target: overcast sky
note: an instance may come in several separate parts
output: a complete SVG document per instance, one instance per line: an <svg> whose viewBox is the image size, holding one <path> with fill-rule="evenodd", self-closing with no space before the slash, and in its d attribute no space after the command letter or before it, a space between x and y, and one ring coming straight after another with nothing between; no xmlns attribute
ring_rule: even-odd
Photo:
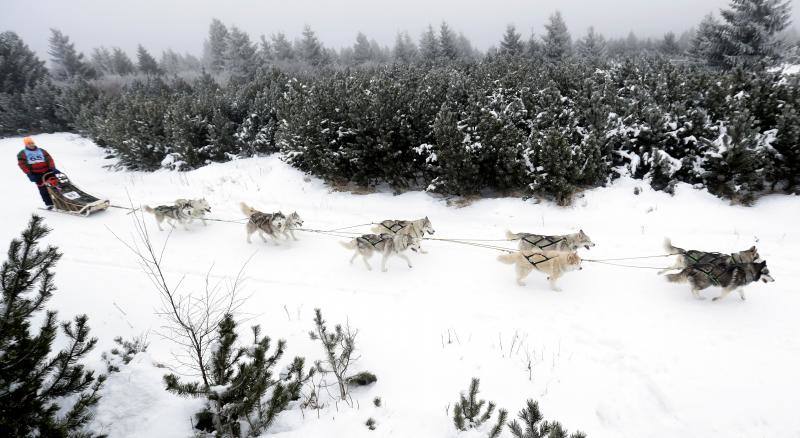
<svg viewBox="0 0 800 438"><path fill-rule="evenodd" d="M359 30L383 44L392 46L397 31L408 30L415 40L429 22L436 25L444 19L455 29L464 33L481 50L499 42L506 25L512 22L527 37L531 29L540 34L547 17L557 9L561 11L574 37L580 37L590 24L607 36L623 36L632 31L639 36L659 36L671 30L679 34L699 22L703 16L728 4L728 0L437 0L124 0L0 0L0 31L11 30L17 32L29 46L45 57L50 27L58 28L68 35L87 56L95 46L118 46L132 54L139 42L157 55L167 48L200 54L210 20L215 17L227 24L233 24L247 31L255 41L260 35L283 31L292 39L299 35L305 23L310 25L327 45L337 47L351 45ZM792 0L795 22L800 21L800 0Z"/></svg>

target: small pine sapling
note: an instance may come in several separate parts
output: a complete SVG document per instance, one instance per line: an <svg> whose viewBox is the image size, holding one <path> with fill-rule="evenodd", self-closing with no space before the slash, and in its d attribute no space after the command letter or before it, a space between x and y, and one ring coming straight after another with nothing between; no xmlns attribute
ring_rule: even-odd
<svg viewBox="0 0 800 438"><path fill-rule="evenodd" d="M522 426L516 419L508 424L510 431L515 438L584 438L587 436L582 432L578 431L569 435L559 422L552 422L544 421L537 402L533 400L528 400L524 409L519 412L518 417L522 422Z"/></svg>
<svg viewBox="0 0 800 438"><path fill-rule="evenodd" d="M460 399L456 404L454 408L454 424L457 430L464 431L479 427L491 419L496 406L494 402L487 402L484 400L478 400L479 386L479 378L473 378L471 382L467 396L460 394ZM507 411L501 408L498 412L498 420L494 427L489 432L489 438L497 438L503 430L507 415ZM486 409L481 413L485 405Z"/></svg>
<svg viewBox="0 0 800 438"><path fill-rule="evenodd" d="M112 348L109 352L104 352L101 357L106 364L108 373L119 372L122 365L128 365L132 360L136 354L146 351L149 345L146 333L129 340L125 340L121 337L117 337L113 340L119 347Z"/></svg>
<svg viewBox="0 0 800 438"><path fill-rule="evenodd" d="M369 430L375 430L377 426L377 421L370 417L366 422L365 424Z"/></svg>

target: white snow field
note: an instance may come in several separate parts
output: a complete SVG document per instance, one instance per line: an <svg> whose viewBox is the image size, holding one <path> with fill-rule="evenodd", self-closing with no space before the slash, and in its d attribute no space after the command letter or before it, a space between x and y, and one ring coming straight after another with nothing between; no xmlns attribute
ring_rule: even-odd
<svg viewBox="0 0 800 438"><path fill-rule="evenodd" d="M768 196L751 208L736 206L682 184L674 197L650 190L645 182L621 179L609 187L589 191L569 209L512 198L481 200L462 208L449 207L444 200L424 193L354 195L335 191L283 163L277 156L213 164L188 173L109 171L102 149L73 134L36 135L35 140L54 156L58 167L87 192L108 197L117 205L170 203L177 198L205 197L211 204L213 218L240 219L240 200L264 211L299 211L308 228L334 228L394 218L431 217L438 238L502 239L505 229L560 234L584 229L597 245L582 256L596 259L663 254L662 241L668 235L677 246L731 252L757 245L777 282L749 285L744 303L735 293L718 302L694 300L687 285L671 284L650 269L635 269L585 262L583 270L569 273L560 282L563 292L550 291L544 274L532 273L525 288L515 284L514 268L496 261L497 251L434 241L424 242L429 254L412 254L413 270L394 257L386 274L379 271L379 258L373 258L371 273L361 263L347 264L351 254L330 237L300 232L296 242L246 244L244 225L216 222L173 231L164 261L173 281L186 274L185 290L200 289L206 271L214 264L213 275L233 277L247 259L245 290L252 295L244 309L253 317L240 330L240 339L248 339L248 325L259 324L269 336L288 340L285 362L300 354L310 362L322 358L321 348L307 336L316 306L330 323L347 322L358 331L360 358L354 371L371 370L379 379L373 386L354 390L355 407L331 403L321 411L287 410L266 435L281 437L481 437L486 430L457 434L448 411L473 376L481 378L481 396L516 415L529 397L538 400L546 419L560 420L570 431L583 430L590 437L800 437L800 292L800 231L800 198L780 195ZM53 232L48 239L65 253L57 268L56 283L59 289L48 305L64 320L85 312L99 343L88 364L102 371L101 352L110 349L116 336L130 337L150 330L150 349L109 379L91 428L114 437L178 437L191 435L190 419L202 402L166 394L160 377L168 371L153 364L172 365L175 345L155 334L160 325L157 294L131 254L110 232L131 240L134 226L126 210L112 209L87 218L40 211L37 190L16 167L14 155L22 146L21 138L0 139L0 198L4 199L0 237L3 247L23 229L32 212L44 215ZM647 259L619 263L666 267L669 259ZM145 217L158 244L169 234L158 231L152 216ZM372 416L378 428L371 432L363 423ZM716 297L720 289L708 289L702 295ZM381 407L372 406L376 395L384 401Z"/></svg>

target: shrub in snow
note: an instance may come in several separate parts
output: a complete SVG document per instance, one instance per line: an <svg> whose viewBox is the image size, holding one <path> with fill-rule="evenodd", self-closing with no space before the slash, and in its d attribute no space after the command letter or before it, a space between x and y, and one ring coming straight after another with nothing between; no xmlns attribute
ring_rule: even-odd
<svg viewBox="0 0 800 438"><path fill-rule="evenodd" d="M102 358L107 366L107 371L111 373L120 371L121 366L129 364L136 354L147 351L149 345L146 334L137 336L130 340L125 340L121 337L117 337L113 340L118 346L102 354Z"/></svg>
<svg viewBox="0 0 800 438"><path fill-rule="evenodd" d="M455 405L453 419L456 429L460 431L464 431L480 427L491 419L495 409L495 403L490 401L487 405L486 400L478 400L479 386L479 378L473 378L470 385L467 395L460 393L460 399ZM498 416L496 424L488 431L488 438L498 438L502 431L507 417L507 411L501 408L498 412Z"/></svg>
<svg viewBox="0 0 800 438"><path fill-rule="evenodd" d="M56 312L48 311L43 315L38 332L31 331L32 319L40 313L56 289L53 283L53 269L61 256L56 247L38 248L38 242L49 233L41 217L33 216L20 239L11 240L7 258L0 269L0 367L0 436L12 437L33 436L53 437L92 436L83 430L91 418L91 409L100 399L98 392L105 380L105 375L95 376L93 371L86 369L80 362L95 346L97 339L89 337L89 328L86 315L76 317L74 321L60 323L67 342L66 347L52 356L51 349L58 331Z"/></svg>
<svg viewBox="0 0 800 438"><path fill-rule="evenodd" d="M223 437L258 436L270 427L279 413L288 408L290 402L299 399L302 385L310 378L314 371L304 371L304 358L296 357L282 374L275 376L274 368L285 352L286 342L279 340L274 350L270 353L271 341L269 337L261 336L259 326L253 327L253 343L243 347L237 346L236 322L228 313L218 325L218 341L208 363L201 371L202 381L184 382L175 374L164 375L167 390L179 395L206 398L208 403L205 410L197 414L197 427Z"/></svg>
<svg viewBox="0 0 800 438"><path fill-rule="evenodd" d="M357 330L352 330L349 326L343 327L337 323L332 333L328 328L319 308L315 310L314 331L308 332L312 340L318 340L322 345L326 359L315 363L316 370L324 375L332 374L336 380L339 391L339 398L347 401L348 393L348 385L352 384L357 386L371 384L377 380L374 374L367 372L350 375L350 367L358 359L354 355L356 348L355 340L357 335Z"/></svg>
<svg viewBox="0 0 800 438"><path fill-rule="evenodd" d="M522 424L516 420L511 421L508 425L512 435L516 438L584 438L587 436L580 431L570 434L563 428L559 422L552 422L544 421L537 402L533 400L528 400L525 408L519 412L518 417Z"/></svg>
<svg viewBox="0 0 800 438"><path fill-rule="evenodd" d="M365 424L369 430L375 430L377 426L377 423L373 418L369 417Z"/></svg>

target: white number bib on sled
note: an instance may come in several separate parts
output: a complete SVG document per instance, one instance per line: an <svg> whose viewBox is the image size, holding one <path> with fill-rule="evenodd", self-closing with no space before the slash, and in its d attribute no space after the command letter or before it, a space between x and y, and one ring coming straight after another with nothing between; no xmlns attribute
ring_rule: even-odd
<svg viewBox="0 0 800 438"><path fill-rule="evenodd" d="M75 200L81 197L80 196L78 193L77 193L73 191L69 192L65 192L61 195L70 200Z"/></svg>

